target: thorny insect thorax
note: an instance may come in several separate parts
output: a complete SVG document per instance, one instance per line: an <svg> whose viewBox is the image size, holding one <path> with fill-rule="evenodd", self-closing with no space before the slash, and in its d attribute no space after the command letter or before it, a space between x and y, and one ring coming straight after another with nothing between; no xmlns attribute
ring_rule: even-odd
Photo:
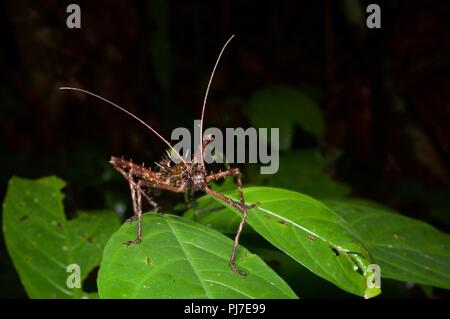
<svg viewBox="0 0 450 319"><path fill-rule="evenodd" d="M169 157L165 157L159 162L155 163L154 169L145 167L144 164L139 165L125 159L112 156L110 162L113 167L121 173L131 177L141 182L141 187L155 188L155 187L172 191L176 189L180 192L193 191L205 191L205 187L207 183L203 169L201 164L197 163L174 163Z"/></svg>

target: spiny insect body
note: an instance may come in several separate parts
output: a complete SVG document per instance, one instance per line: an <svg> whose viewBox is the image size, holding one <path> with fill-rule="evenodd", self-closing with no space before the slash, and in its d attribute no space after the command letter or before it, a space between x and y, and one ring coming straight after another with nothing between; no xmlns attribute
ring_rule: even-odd
<svg viewBox="0 0 450 319"><path fill-rule="evenodd" d="M212 136L203 136L203 122L207 97L212 80L219 61L225 48L234 36L231 36L222 48L217 59L208 83L203 103L200 125L200 144L193 157L193 162L188 162L173 148L171 144L154 129L132 113L112 102L98 95L82 89L70 87L61 87L62 90L72 90L86 93L102 100L112 105L131 116L145 126L160 138L163 142L169 146L169 150L177 157L177 162L168 156L164 156L162 160L156 164L155 169L147 168L143 165L136 164L130 160L112 156L109 163L128 181L130 189L133 209L134 213L130 221L138 220L136 239L125 242L126 245L139 244L142 240L142 196L146 199L150 205L156 209L157 205L151 197L150 192L155 189L165 190L177 193L188 193L192 196L195 191L203 191L227 203L242 212L242 218L237 231L229 263L231 269L244 277L247 273L235 267L235 258L241 232L246 221L248 208L253 208L253 205L247 205L244 199L242 188L241 173L238 168L231 168L215 173L206 173L203 155L205 147L214 140ZM236 177L239 196L239 202L213 190L209 186L211 182L227 178L228 177Z"/></svg>

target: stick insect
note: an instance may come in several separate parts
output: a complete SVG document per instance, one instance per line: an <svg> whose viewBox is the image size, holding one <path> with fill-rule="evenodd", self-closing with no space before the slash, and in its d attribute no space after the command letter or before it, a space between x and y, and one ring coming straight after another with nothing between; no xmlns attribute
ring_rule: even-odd
<svg viewBox="0 0 450 319"><path fill-rule="evenodd" d="M252 205L247 205L244 199L241 173L238 168L232 168L216 173L207 173L205 166L203 154L206 146L213 141L213 136L203 136L203 125L207 98L216 69L225 49L234 36L233 34L223 46L216 61L207 86L203 102L200 125L200 141L199 146L195 153L193 162L187 162L172 145L153 128L135 115L118 105L96 94L82 89L71 87L60 87L61 90L71 90L81 92L95 97L119 109L135 119L159 137L179 159L178 164L171 158L166 156L157 164L154 170L143 165L139 165L125 159L112 156L110 163L128 182L130 187L133 210L134 215L130 219L130 223L137 219L137 238L123 243L129 245L139 244L142 240L142 196L146 199L150 205L156 209L157 205L149 193L153 188L178 193L189 192L190 196L197 191L203 191L227 203L237 209L243 214L236 234L229 264L231 269L242 276L246 276L245 272L237 268L235 264L236 251L241 233L247 218L247 209L256 207ZM210 188L210 182L236 176L239 201L234 200Z"/></svg>

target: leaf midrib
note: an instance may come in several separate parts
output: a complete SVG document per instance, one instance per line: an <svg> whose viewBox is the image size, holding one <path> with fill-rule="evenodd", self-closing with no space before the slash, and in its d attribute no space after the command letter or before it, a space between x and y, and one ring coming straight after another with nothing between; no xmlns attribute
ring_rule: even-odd
<svg viewBox="0 0 450 319"><path fill-rule="evenodd" d="M213 298L212 294L210 292L207 288L205 283L194 265L193 261L190 257L190 256L187 252L179 237L180 236L173 226L171 224L170 219L165 216L164 215L164 220L168 226L178 243L183 252L186 257L186 259L189 263L190 264L193 271L198 279L208 298Z"/></svg>

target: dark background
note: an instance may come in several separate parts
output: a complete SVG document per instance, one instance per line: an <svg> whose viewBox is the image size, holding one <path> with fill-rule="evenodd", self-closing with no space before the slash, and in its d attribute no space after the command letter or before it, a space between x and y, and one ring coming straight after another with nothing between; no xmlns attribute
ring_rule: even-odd
<svg viewBox="0 0 450 319"><path fill-rule="evenodd" d="M220 48L232 33L237 35L225 53L215 77L207 109L205 127L247 127L250 122L241 110L256 90L267 86L281 84L306 89L319 105L326 120L326 142L321 149L338 148L343 152L330 171L335 178L351 186L353 195L382 202L409 216L421 219L446 232L450 229L449 209L450 96L450 1L285 1L281 2L220 0L216 1L75 1L81 6L82 28L69 30L66 26L66 7L70 2L51 0L46 1L6 0L0 2L0 33L2 44L0 58L0 198L4 198L7 182L12 175L30 178L57 175L67 181L65 206L69 216L78 209L110 208L122 213L129 210L128 185L107 163L111 155L124 156L148 163L159 159L165 148L161 141L132 119L98 100L76 93L58 90L58 86L75 86L93 91L127 108L169 138L172 129L180 126L192 128L194 119L199 119L206 84ZM0 242L0 297L25 297L24 292L7 254L2 238ZM427 294L419 287L394 282L384 293L399 297L439 297L445 293L436 289ZM382 29L368 29L365 24L367 4L374 2L381 6ZM315 141L298 128L295 135L294 150L313 145ZM173 206L174 196L166 194L161 197L162 206ZM325 296L349 296L332 288Z"/></svg>

